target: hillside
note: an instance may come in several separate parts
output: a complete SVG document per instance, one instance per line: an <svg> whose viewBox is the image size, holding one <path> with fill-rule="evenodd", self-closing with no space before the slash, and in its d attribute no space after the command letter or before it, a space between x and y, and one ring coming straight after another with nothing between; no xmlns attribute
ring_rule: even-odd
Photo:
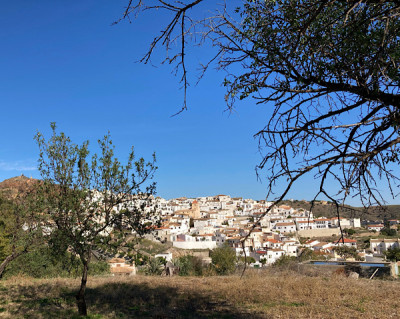
<svg viewBox="0 0 400 319"><path fill-rule="evenodd" d="M353 207L348 205L340 209L340 215L343 217L355 218L359 218L369 220L382 220L386 218L389 219L400 219L400 205L390 205L382 207L377 206L373 206L367 209L360 207ZM313 208L313 212L315 217L325 216L328 217L333 217L337 216L336 206L334 204L321 201L316 202ZM310 202L305 201L293 200L286 200L281 203L290 206L294 208L301 208L309 210L311 205Z"/></svg>
<svg viewBox="0 0 400 319"><path fill-rule="evenodd" d="M15 177L11 178L10 178L0 182L0 194L2 194L8 197L14 198L19 194L28 192L38 180L37 179L29 178L23 175Z"/></svg>

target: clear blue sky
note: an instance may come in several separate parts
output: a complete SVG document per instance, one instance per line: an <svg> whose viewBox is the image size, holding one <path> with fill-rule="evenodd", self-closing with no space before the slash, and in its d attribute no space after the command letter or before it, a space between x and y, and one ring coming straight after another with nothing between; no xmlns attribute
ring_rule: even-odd
<svg viewBox="0 0 400 319"><path fill-rule="evenodd" d="M0 181L23 173L28 176L39 177L36 167L38 152L33 136L37 130L49 135L49 122L56 122L59 128L78 143L88 139L92 144L110 130L119 158L123 159L128 153L130 146L134 145L138 155L149 158L156 151L159 169L156 175L159 196L167 198L186 196L190 197L206 195L223 194L258 199L265 199L266 185L257 180L254 168L261 158L252 135L262 128L268 117L267 106L257 106L250 99L238 105L236 112L230 113L225 111L224 95L225 91L221 84L224 74L211 70L197 87L192 85L187 93L189 110L175 117L170 117L182 107L183 94L178 78L173 75L169 66L158 64L165 53L161 50L156 53L154 66L135 63L145 52L151 40L158 32L161 24L166 18L161 15L141 17L132 24L124 22L114 26L110 25L121 16L127 0L93 0L77 1L24 0L2 2L0 24L0 97L1 109L0 124L2 132L0 139ZM299 199L308 199L312 198L313 181L309 178L293 190L288 197ZM196 62L206 62L195 54L190 61L192 68Z"/></svg>

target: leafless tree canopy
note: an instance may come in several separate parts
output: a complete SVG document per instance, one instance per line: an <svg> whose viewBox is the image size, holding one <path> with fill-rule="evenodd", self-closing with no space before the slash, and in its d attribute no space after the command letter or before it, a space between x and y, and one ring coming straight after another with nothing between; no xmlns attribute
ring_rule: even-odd
<svg viewBox="0 0 400 319"><path fill-rule="evenodd" d="M397 170L400 138L399 133L400 116L399 73L400 55L400 1L383 1L263 0L228 1L219 4L210 1L130 0L122 19L130 19L138 13L156 9L168 11L172 16L168 25L160 26L161 32L152 42L142 61L148 62L157 46L167 49L168 62L173 63L182 76L181 80L186 93L188 85L185 59L186 45L210 42L215 51L214 57L203 65L204 71L213 63L228 73L223 84L227 87L226 101L231 109L238 100L250 97L270 108L271 115L264 128L255 133L264 156L258 168L267 171L269 197L277 183L286 183L286 189L276 197L277 202L283 199L296 181L306 174L313 174L319 184L319 190L315 196L324 195L337 204L342 203L350 196L357 196L365 206L385 203L379 189L383 180L389 188L393 197L397 196L399 175ZM332 192L328 184L336 186L337 192ZM205 18L195 19L205 12L209 12ZM232 66L242 71L229 72ZM186 109L186 99L182 110Z"/></svg>

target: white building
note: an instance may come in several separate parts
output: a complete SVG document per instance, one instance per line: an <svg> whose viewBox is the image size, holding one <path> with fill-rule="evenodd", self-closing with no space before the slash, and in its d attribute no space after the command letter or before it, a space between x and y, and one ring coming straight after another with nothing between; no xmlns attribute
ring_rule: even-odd
<svg viewBox="0 0 400 319"><path fill-rule="evenodd" d="M382 224L375 224L371 225L368 225L367 228L368 230L375 231L379 232L380 231L384 228L384 225Z"/></svg>
<svg viewBox="0 0 400 319"><path fill-rule="evenodd" d="M274 229L282 233L289 233L296 232L296 227L295 223L291 222L287 223L276 223Z"/></svg>
<svg viewBox="0 0 400 319"><path fill-rule="evenodd" d="M399 239L397 238L395 239L371 239L370 242L370 249L376 254L382 255L386 250L394 248L400 248Z"/></svg>
<svg viewBox="0 0 400 319"><path fill-rule="evenodd" d="M266 265L271 265L273 264L280 258L284 255L285 255L285 251L281 249L269 249L265 251L257 251L257 255L259 256L260 263L261 262L264 260Z"/></svg>

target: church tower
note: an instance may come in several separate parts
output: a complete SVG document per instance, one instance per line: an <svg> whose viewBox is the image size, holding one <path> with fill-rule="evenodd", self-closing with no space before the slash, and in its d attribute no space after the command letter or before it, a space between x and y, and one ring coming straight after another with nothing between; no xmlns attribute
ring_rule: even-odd
<svg viewBox="0 0 400 319"><path fill-rule="evenodd" d="M200 208L199 204L197 200L194 200L192 203L190 217L196 219L201 218L200 209Z"/></svg>

